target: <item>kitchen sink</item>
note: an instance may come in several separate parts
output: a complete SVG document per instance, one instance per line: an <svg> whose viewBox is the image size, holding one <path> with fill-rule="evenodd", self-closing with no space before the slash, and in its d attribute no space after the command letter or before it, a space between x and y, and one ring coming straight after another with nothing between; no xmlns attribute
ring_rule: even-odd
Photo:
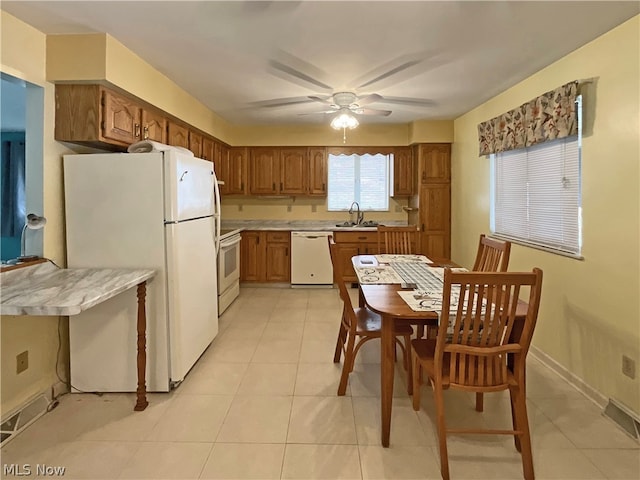
<svg viewBox="0 0 640 480"><path fill-rule="evenodd" d="M356 226L355 222L346 221L340 224L336 224L336 227L352 227Z"/></svg>
<svg viewBox="0 0 640 480"><path fill-rule="evenodd" d="M336 227L360 228L376 228L378 225L378 223L374 221L365 221L359 224L350 221L346 221L340 224L336 224Z"/></svg>

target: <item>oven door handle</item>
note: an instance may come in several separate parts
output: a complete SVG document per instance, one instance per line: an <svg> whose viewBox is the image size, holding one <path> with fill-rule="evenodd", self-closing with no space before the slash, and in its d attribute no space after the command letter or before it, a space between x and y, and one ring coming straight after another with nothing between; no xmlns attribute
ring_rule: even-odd
<svg viewBox="0 0 640 480"><path fill-rule="evenodd" d="M237 236L239 237L222 240L220 243L220 248L228 248L240 243L241 239L241 237Z"/></svg>

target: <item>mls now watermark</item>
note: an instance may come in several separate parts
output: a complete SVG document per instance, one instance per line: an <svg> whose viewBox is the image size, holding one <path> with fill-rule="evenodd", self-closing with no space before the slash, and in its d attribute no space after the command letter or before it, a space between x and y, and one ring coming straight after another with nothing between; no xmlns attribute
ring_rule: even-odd
<svg viewBox="0 0 640 480"><path fill-rule="evenodd" d="M39 476L64 476L65 474L66 467L60 466L54 466L43 464L3 464L3 472L4 476L27 477L32 475Z"/></svg>

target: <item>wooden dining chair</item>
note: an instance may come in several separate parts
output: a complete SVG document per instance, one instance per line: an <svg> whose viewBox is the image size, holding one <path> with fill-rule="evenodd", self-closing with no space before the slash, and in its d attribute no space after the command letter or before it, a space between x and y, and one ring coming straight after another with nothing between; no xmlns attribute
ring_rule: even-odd
<svg viewBox="0 0 640 480"><path fill-rule="evenodd" d="M525 479L532 480L534 476L526 403L525 380L526 357L535 327L539 308L542 280L542 271L535 267L532 273L515 273L507 272L493 273L475 272L455 273L445 268L441 320L436 339L415 339L411 342L413 363L413 406L416 411L420 408L420 371L424 371L434 390L442 479L449 480L449 472L446 435L451 433L464 434L506 434L514 436L516 447L521 454ZM443 390L450 388L471 392L495 392L509 389L513 430L483 429L457 429L447 428L445 421ZM524 318L516 315L519 295L528 291L528 304ZM450 301L452 290L459 299L457 306Z"/></svg>
<svg viewBox="0 0 640 480"><path fill-rule="evenodd" d="M416 225L400 226L394 226L378 225L377 232L378 254L415 254L418 250L418 230Z"/></svg>
<svg viewBox="0 0 640 480"><path fill-rule="evenodd" d="M348 378L353 369L356 356L359 350L367 341L381 338L381 316L366 308L354 307L345 283L341 265L338 259L337 246L331 234L328 239L330 254L334 270L334 278L338 286L340 296L343 302L343 311L334 356L334 363L339 363L343 351L344 353L344 361L338 391L339 396L345 395ZM403 352L403 360L404 366L407 371L407 387L411 394L411 377L410 338L413 332L411 327L407 325L401 325L396 328L396 341L400 346ZM404 343L400 342L398 337L404 338Z"/></svg>
<svg viewBox="0 0 640 480"><path fill-rule="evenodd" d="M486 237L484 234L481 233L476 258L472 270L483 272L507 272L510 255L511 242ZM476 411L483 411L483 393L479 392L476 395Z"/></svg>
<svg viewBox="0 0 640 480"><path fill-rule="evenodd" d="M511 242L499 240L487 237L481 233L476 258L472 270L484 272L505 272L508 268L510 254Z"/></svg>

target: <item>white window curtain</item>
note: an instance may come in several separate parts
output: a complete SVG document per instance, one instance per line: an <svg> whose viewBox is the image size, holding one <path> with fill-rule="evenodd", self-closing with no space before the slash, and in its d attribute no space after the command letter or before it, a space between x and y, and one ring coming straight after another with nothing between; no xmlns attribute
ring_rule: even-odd
<svg viewBox="0 0 640 480"><path fill-rule="evenodd" d="M581 246L580 136L572 136L523 149L504 152L493 155L494 179L492 229L496 234L520 241L572 254L580 255Z"/></svg>
<svg viewBox="0 0 640 480"><path fill-rule="evenodd" d="M389 211L389 181L390 159L391 155L378 154L350 155L337 155L329 154L328 181L328 211L343 211L348 210L354 201L358 202L362 211Z"/></svg>

